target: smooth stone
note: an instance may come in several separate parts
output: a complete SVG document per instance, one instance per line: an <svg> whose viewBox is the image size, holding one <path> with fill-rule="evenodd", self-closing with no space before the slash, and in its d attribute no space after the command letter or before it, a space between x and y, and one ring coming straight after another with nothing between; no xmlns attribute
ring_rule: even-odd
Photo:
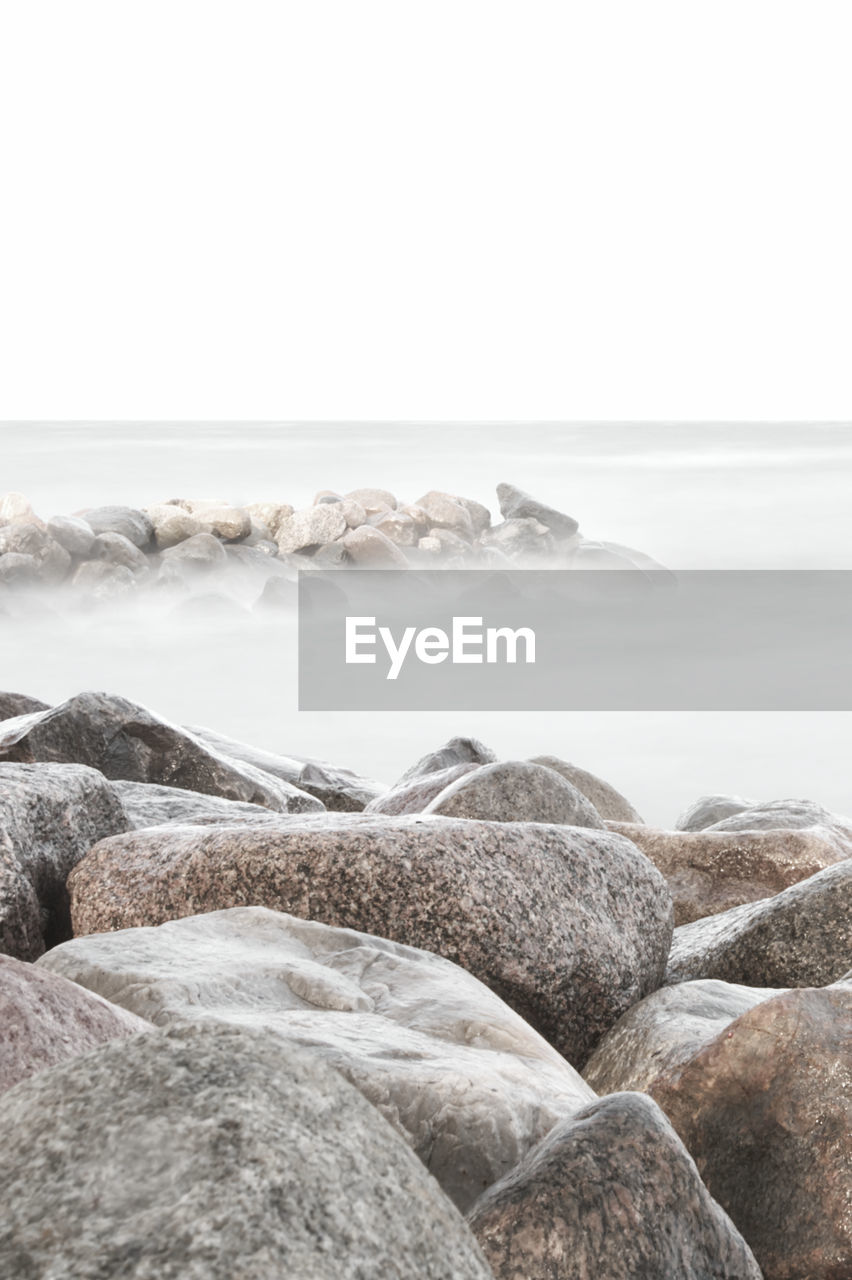
<svg viewBox="0 0 852 1280"><path fill-rule="evenodd" d="M545 766L523 761L505 761L486 765L451 782L429 803L424 812L448 817L503 822L529 822L566 824L579 827L604 829L604 822L594 807L579 790L561 776Z"/></svg>
<svg viewBox="0 0 852 1280"><path fill-rule="evenodd" d="M537 521L559 539L569 538L576 533L579 527L578 523L574 518L539 501L524 491L511 484L502 483L497 486L497 495L501 513L506 521L521 519L532 519Z"/></svg>
<svg viewBox="0 0 852 1280"><path fill-rule="evenodd" d="M364 811L394 815L423 812L426 807L448 784L481 767L473 762L465 762L415 779L403 786L397 786L372 800L366 805Z"/></svg>
<svg viewBox="0 0 852 1280"><path fill-rule="evenodd" d="M409 547L417 545L419 535L416 523L410 516L398 511L389 511L379 516L372 527L376 529L396 545L402 547Z"/></svg>
<svg viewBox="0 0 852 1280"><path fill-rule="evenodd" d="M583 794L593 805L602 819L633 823L643 823L642 819L630 802L609 783L580 767L552 755L543 755L532 758L531 763L542 765L556 772Z"/></svg>
<svg viewBox="0 0 852 1280"><path fill-rule="evenodd" d="M832 813L813 801L802 799L785 799L777 801L755 804L737 813L730 814L718 820L707 829L717 832L786 831L804 830L815 828L829 832L845 845L848 851L847 856L852 856L852 821L845 816Z"/></svg>
<svg viewBox="0 0 852 1280"><path fill-rule="evenodd" d="M122 534L107 532L96 536L90 552L90 559L103 561L109 564L126 567L136 576L146 574L149 570L148 558L133 543Z"/></svg>
<svg viewBox="0 0 852 1280"><path fill-rule="evenodd" d="M662 877L633 845L612 833L574 827L466 821L423 816L325 815L294 820L281 829L241 827L174 827L132 832L97 844L69 879L75 935L159 924L188 914L256 904L337 927L354 929L438 953L479 977L579 1070L598 1040L628 1007L661 984L671 937L671 901Z"/></svg>
<svg viewBox="0 0 852 1280"><path fill-rule="evenodd" d="M427 514L422 507L412 503L413 504L403 504L398 509L401 514L405 515L412 520L419 536L426 535L431 527L431 523Z"/></svg>
<svg viewBox="0 0 852 1280"><path fill-rule="evenodd" d="M0 725L0 759L28 763L48 761L85 764L100 770L108 779L156 783L252 803L282 812L310 812L322 807L312 796L246 763L222 755L209 744L141 706L119 697L94 692L81 694L49 710Z"/></svg>
<svg viewBox="0 0 852 1280"><path fill-rule="evenodd" d="M497 756L493 751L478 740L470 737L459 736L451 739L441 747L421 758L408 768L395 785L396 788L429 774L445 770L459 764L470 763L481 765L496 762Z"/></svg>
<svg viewBox="0 0 852 1280"><path fill-rule="evenodd" d="M201 521L203 529L226 542L237 542L251 534L251 515L243 509L224 504L208 507L196 513Z"/></svg>
<svg viewBox="0 0 852 1280"><path fill-rule="evenodd" d="M451 530L462 537L468 543L473 540L474 532L472 518L467 508L449 494L431 489L414 503L426 513L433 530L439 528Z"/></svg>
<svg viewBox="0 0 852 1280"><path fill-rule="evenodd" d="M72 556L79 559L88 558L95 540L95 535L84 519L78 517L64 516L59 515L51 518L47 524L47 533Z"/></svg>
<svg viewBox="0 0 852 1280"><path fill-rule="evenodd" d="M335 491L327 490L320 490L315 495L313 501L313 505L320 505L324 503L334 503L342 501L342 496Z"/></svg>
<svg viewBox="0 0 852 1280"><path fill-rule="evenodd" d="M361 1091L407 1140L451 1199L464 1211L485 1187L504 1175L553 1125L594 1099L594 1093L564 1059L486 987L461 968L428 952L252 906L190 917L161 925L78 938L42 957L43 965L162 1027L210 1018L269 1031L314 1049Z"/></svg>
<svg viewBox="0 0 852 1280"><path fill-rule="evenodd" d="M117 780L111 784L122 805L131 829L142 829L150 827L204 823L254 825L263 825L280 821L281 815L260 805L230 800L221 797L159 784Z"/></svg>
<svg viewBox="0 0 852 1280"><path fill-rule="evenodd" d="M150 1029L148 1022L55 972L0 954L0 1025L4 1029L0 1041L0 1093L38 1072L89 1051L113 1039L126 1037Z"/></svg>
<svg viewBox="0 0 852 1280"><path fill-rule="evenodd" d="M338 504L325 504L296 511L289 517L280 523L277 533L277 543L280 554L288 554L332 542L343 535L347 527L345 518Z"/></svg>
<svg viewBox="0 0 852 1280"><path fill-rule="evenodd" d="M4 559L11 554L32 557L37 567L37 575L39 580L49 585L56 585L66 578L71 566L71 557L64 547L52 538L45 529L34 523L20 522L0 528L0 556Z"/></svg>
<svg viewBox="0 0 852 1280"><path fill-rule="evenodd" d="M273 539L276 538L281 525L294 514L294 509L290 504L274 502L250 503L244 508L249 516L262 522L268 529Z"/></svg>
<svg viewBox="0 0 852 1280"><path fill-rule="evenodd" d="M71 579L71 585L85 594L94 602L104 602L131 592L137 587L137 576L125 566L113 564L100 560L87 560L79 564Z"/></svg>
<svg viewBox="0 0 852 1280"><path fill-rule="evenodd" d="M336 569L342 568L351 563L350 554L342 541L335 541L318 548L312 555L311 559L313 567Z"/></svg>
<svg viewBox="0 0 852 1280"><path fill-rule="evenodd" d="M352 498L348 497L341 500L339 507L349 528L356 528L365 524L367 520L367 513L363 505Z"/></svg>
<svg viewBox="0 0 852 1280"><path fill-rule="evenodd" d="M472 550L469 540L451 529L440 527L434 527L430 532L430 538L438 542L442 556L451 558L460 563L471 555Z"/></svg>
<svg viewBox="0 0 852 1280"><path fill-rule="evenodd" d="M345 498L358 504L365 511L365 518L387 509L392 510L396 509L398 504L396 498L390 491L374 488L360 488L351 491L345 495Z"/></svg>
<svg viewBox="0 0 852 1280"><path fill-rule="evenodd" d="M837 980L849 969L849 958L852 953L852 859L848 859L791 886L774 896L689 923L675 930L666 978L668 984L699 978L715 978L744 985L774 987L822 986Z"/></svg>
<svg viewBox="0 0 852 1280"><path fill-rule="evenodd" d="M72 936L66 881L71 868L103 837L126 830L128 825L121 805L106 780L95 770L74 765L0 763L0 953L31 961L49 947ZM23 717L0 724L0 729L21 724L32 717Z"/></svg>
<svg viewBox="0 0 852 1280"><path fill-rule="evenodd" d="M491 526L491 514L488 508L477 501L456 495L454 500L466 509L470 517L474 535L478 537Z"/></svg>
<svg viewBox="0 0 852 1280"><path fill-rule="evenodd" d="M0 553L0 585L21 586L35 585L39 580L40 565L34 556L15 552Z"/></svg>
<svg viewBox="0 0 852 1280"><path fill-rule="evenodd" d="M8 719L38 711L44 711L49 709L49 704L28 696L20 694L0 691L0 723Z"/></svg>
<svg viewBox="0 0 852 1280"><path fill-rule="evenodd" d="M408 560L400 548L376 527L366 524L347 531L342 539L342 544L354 563L360 566L372 568L408 568Z"/></svg>
<svg viewBox="0 0 852 1280"><path fill-rule="evenodd" d="M173 565L188 569L205 570L224 567L226 560L226 552L221 542L210 532L199 532L162 551L162 566Z"/></svg>
<svg viewBox="0 0 852 1280"><path fill-rule="evenodd" d="M792 885L852 856L852 844L827 827L795 830L763 830L725 831L718 826L696 831L665 831L643 825L610 822L606 825L632 840L664 874L674 899L676 927L725 912L734 907L772 897Z"/></svg>
<svg viewBox="0 0 852 1280"><path fill-rule="evenodd" d="M166 550L181 543L203 531L202 521L181 507L171 504L161 504L146 509L146 513L151 521L154 529L154 538L157 549L161 551Z"/></svg>
<svg viewBox="0 0 852 1280"><path fill-rule="evenodd" d="M643 1094L623 1092L599 1100L571 1118L560 1122L504 1179L487 1190L467 1216L496 1280L576 1280L581 1277L632 1280L642 1277L695 1280L763 1280L755 1257L727 1214L710 1195L691 1156L660 1108Z"/></svg>
<svg viewBox="0 0 852 1280"><path fill-rule="evenodd" d="M367 1277L418 1276L430 1280L487 1280L489 1272L464 1220L399 1135L351 1085L317 1056L265 1032L213 1024L184 1027L116 1042L26 1080L0 1097L0 1274L12 1277L107 1277L125 1280L280 1280L283 1276L316 1280L363 1280Z"/></svg>
<svg viewBox="0 0 852 1280"><path fill-rule="evenodd" d="M134 545L141 549L148 547L153 540L154 530L151 520L143 511L128 507L115 505L86 510L84 519L95 534L110 533L118 533L129 539Z"/></svg>
<svg viewBox="0 0 852 1280"><path fill-rule="evenodd" d="M721 820L753 806L755 802L735 796L716 794L700 796L696 801L680 814L674 825L676 830L689 831L698 831L703 830Z"/></svg>

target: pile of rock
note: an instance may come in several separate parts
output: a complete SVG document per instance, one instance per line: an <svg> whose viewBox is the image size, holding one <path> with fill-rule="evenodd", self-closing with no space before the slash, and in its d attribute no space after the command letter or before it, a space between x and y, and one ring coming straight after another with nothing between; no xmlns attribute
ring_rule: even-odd
<svg viewBox="0 0 852 1280"><path fill-rule="evenodd" d="M478 740L457 737L417 762L389 789L338 766L260 751L204 729L180 727L120 697L85 693L56 707L0 693L0 1275L329 1277L405 1276L546 1280L587 1275L791 1280L852 1274L852 1227L848 1211L849 1091L852 1086L852 862L847 821L804 802L699 801L678 831L653 831L613 786L557 756L501 762ZM691 921L673 929L675 904L689 900Z"/></svg>
<svg viewBox="0 0 852 1280"><path fill-rule="evenodd" d="M298 569L445 567L451 568L532 567L660 569L649 557L616 544L587 540L580 535L577 521L508 484L500 484L497 491L502 520L493 524L490 510L475 500L433 490L408 505L383 489L357 489L345 495L324 491L317 494L312 506L296 510L284 502L261 502L237 507L223 501L174 499L143 509L107 506L41 520L24 497L14 492L0 496L0 588L69 586L81 596L93 601L155 589L178 595L238 576L250 578L260 591L271 581L293 580ZM267 599L277 599L274 584Z"/></svg>

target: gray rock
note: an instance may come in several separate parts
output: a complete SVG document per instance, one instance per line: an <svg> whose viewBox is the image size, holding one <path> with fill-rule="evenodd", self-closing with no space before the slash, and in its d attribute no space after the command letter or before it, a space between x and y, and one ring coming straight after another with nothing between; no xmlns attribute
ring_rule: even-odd
<svg viewBox="0 0 852 1280"><path fill-rule="evenodd" d="M71 558L68 552L43 529L37 523L19 522L0 528L0 558L5 561L10 554L30 558L36 563L38 580L52 586L61 582L67 577L71 564ZM7 560L6 574L10 573Z"/></svg>
<svg viewBox="0 0 852 1280"><path fill-rule="evenodd" d="M282 812L310 812L322 807L308 794L246 763L226 757L190 733L162 719L141 705L103 693L83 693L49 710L0 725L0 760L28 763L47 761L85 764L95 767L109 779L155 783L251 803Z"/></svg>
<svg viewBox="0 0 852 1280"><path fill-rule="evenodd" d="M69 879L75 935L156 924L190 914L235 906L258 905L423 948L463 966L492 989L579 1069L596 1043L629 1006L660 985L671 938L671 902L662 877L631 843L605 831L538 824L473 822L430 817L326 814L289 821L282 829L239 827L173 827L134 832L97 844Z"/></svg>
<svg viewBox="0 0 852 1280"><path fill-rule="evenodd" d="M414 779L406 785L399 785L370 801L365 807L364 812L382 813L392 815L423 812L427 806L448 784L481 767L473 762L466 762Z"/></svg>
<svg viewBox="0 0 852 1280"><path fill-rule="evenodd" d="M157 549L162 551L177 545L204 530L200 519L181 507L171 504L161 504L146 509L146 513L151 521L154 529L154 538Z"/></svg>
<svg viewBox="0 0 852 1280"><path fill-rule="evenodd" d="M641 1094L624 1092L599 1100L571 1119L560 1122L503 1181L487 1190L468 1216L496 1280L555 1280L584 1277L604 1277L608 1280L636 1280L640 1277L685 1280L763 1280L756 1259L729 1217L708 1192L689 1153L659 1107Z"/></svg>
<svg viewBox="0 0 852 1280"><path fill-rule="evenodd" d="M333 541L343 535L347 527L345 518L337 504L315 506L297 511L282 521L277 531L277 541L280 554L288 554L312 547L320 546Z"/></svg>
<svg viewBox="0 0 852 1280"><path fill-rule="evenodd" d="M123 809L105 779L95 770L72 765L29 765L0 763L0 952L24 960L34 959L49 947L72 936L66 881L69 872L84 854L103 837L128 829ZM6 725L20 724L22 720L11 720Z"/></svg>
<svg viewBox="0 0 852 1280"><path fill-rule="evenodd" d="M345 498L358 504L365 511L365 518L387 509L394 510L398 504L395 496L390 491L374 488L360 488L346 493Z"/></svg>
<svg viewBox="0 0 852 1280"><path fill-rule="evenodd" d="M90 560L81 562L71 578L71 584L95 602L106 601L133 591L137 585L136 575L125 566L112 564L105 561Z"/></svg>
<svg viewBox="0 0 852 1280"><path fill-rule="evenodd" d="M417 546L419 535L417 525L412 517L399 511L388 511L377 517L374 527L397 546L404 547Z"/></svg>
<svg viewBox="0 0 852 1280"><path fill-rule="evenodd" d="M628 800L610 784L582 768L552 755L541 755L533 758L531 762L544 766L558 773L584 795L593 805L602 819L633 823L642 823L642 818Z"/></svg>
<svg viewBox="0 0 852 1280"><path fill-rule="evenodd" d="M135 576L147 573L150 569L147 557L124 535L112 532L107 532L96 536L90 552L90 559L100 560L112 565L126 566Z"/></svg>
<svg viewBox="0 0 852 1280"><path fill-rule="evenodd" d="M579 525L575 519L535 499L522 490L511 484L502 483L497 486L497 494L501 513L506 521L520 519L534 519L544 526L558 539L569 538L577 532Z"/></svg>
<svg viewBox="0 0 852 1280"><path fill-rule="evenodd" d="M170 786L118 780L111 784L122 805L131 829L141 829L159 826L214 823L219 824L262 825L279 822L282 815L257 804L240 802Z"/></svg>
<svg viewBox="0 0 852 1280"><path fill-rule="evenodd" d="M402 550L378 528L366 524L348 530L341 540L346 551L356 565L372 568L408 568L408 561Z"/></svg>
<svg viewBox="0 0 852 1280"><path fill-rule="evenodd" d="M249 516L263 523L268 529L273 539L276 537L281 524L291 516L294 510L292 506L288 504L275 502L261 502L246 505L245 509Z"/></svg>
<svg viewBox="0 0 852 1280"><path fill-rule="evenodd" d="M849 959L852 954L852 859L842 862L787 888L776 896L686 924L675 930L666 981L670 983L710 977L751 986L782 987L822 986L837 980L849 969Z"/></svg>
<svg viewBox="0 0 852 1280"><path fill-rule="evenodd" d="M150 1029L149 1023L62 976L5 955L0 955L0 1024L4 1028L0 1043L0 1093L38 1072L86 1052L109 1040L126 1037Z"/></svg>
<svg viewBox="0 0 852 1280"><path fill-rule="evenodd" d="M342 539L320 547L314 552L311 558L312 566L319 568L340 569L351 563L351 557Z"/></svg>
<svg viewBox="0 0 852 1280"><path fill-rule="evenodd" d="M47 523L47 533L73 557L80 559L88 558L96 536L89 525L81 518L61 515L52 517Z"/></svg>
<svg viewBox="0 0 852 1280"><path fill-rule="evenodd" d="M463 969L426 952L353 931L337 929L255 906L180 919L160 926L78 938L53 950L39 963L165 1028L183 1021L218 1020L265 1030L312 1048L354 1084L403 1135L460 1209L468 1207L485 1186L502 1176L557 1122L592 1101L595 1095L570 1066L494 994Z"/></svg>
<svg viewBox="0 0 852 1280"><path fill-rule="evenodd" d="M604 823L596 809L577 788L551 769L530 762L506 761L486 765L451 782L426 806L425 813L448 817L503 822L559 823L582 827L604 829Z"/></svg>
<svg viewBox="0 0 852 1280"><path fill-rule="evenodd" d="M491 514L488 508L477 501L456 495L455 501L465 508L470 516L474 535L478 536L487 530L491 524Z"/></svg>
<svg viewBox="0 0 852 1280"><path fill-rule="evenodd" d="M164 550L162 554L163 566L174 566L180 569L204 571L223 567L226 562L226 554L223 545L215 536L208 532L199 532Z"/></svg>
<svg viewBox="0 0 852 1280"><path fill-rule="evenodd" d="M848 847L848 856L852 856L852 821L844 816L832 813L813 801L802 799L785 799L772 802L751 805L741 811L723 816L706 829L716 832L738 832L776 830L791 831L817 828L833 834Z"/></svg>
<svg viewBox="0 0 852 1280"><path fill-rule="evenodd" d="M492 750L476 739L468 737L454 737L441 747L421 758L404 773L395 785L396 788L429 774L445 770L461 763L472 763L478 765L496 762L497 756Z"/></svg>
<svg viewBox="0 0 852 1280"><path fill-rule="evenodd" d="M0 553L0 585L19 586L28 586L36 584L39 579L39 564L34 556L15 552Z"/></svg>
<svg viewBox="0 0 852 1280"><path fill-rule="evenodd" d="M245 510L225 504L208 506L195 513L202 523L204 530L225 541L238 541L248 536L251 531L251 515Z"/></svg>
<svg viewBox="0 0 852 1280"><path fill-rule="evenodd" d="M510 558L519 557L530 557L534 558L552 555L556 548L553 536L545 525L533 518L511 518L485 532L481 537L483 544L501 551Z"/></svg>
<svg viewBox="0 0 852 1280"><path fill-rule="evenodd" d="M741 812L757 803L737 796L713 794L699 797L696 801L680 814L675 823L675 829L685 831L700 831L731 815Z"/></svg>
<svg viewBox="0 0 852 1280"><path fill-rule="evenodd" d="M460 536L468 543L472 541L474 535L473 522L469 510L451 495L439 491L431 490L416 501L415 505L425 511L432 529L444 529L449 530Z"/></svg>
<svg viewBox="0 0 852 1280"><path fill-rule="evenodd" d="M26 1080L0 1097L0 1199L4 1208L0 1237L0 1274L18 1277L120 1277L124 1280L279 1280L282 1276L329 1280L362 1280L366 1277L418 1276L426 1280L487 1280L489 1272L461 1216L399 1136L357 1090L314 1055L260 1031L214 1025L151 1033L114 1043Z"/></svg>
<svg viewBox="0 0 852 1280"><path fill-rule="evenodd" d="M38 711L44 711L49 709L49 704L25 695L0 691L0 724L4 720Z"/></svg>
<svg viewBox="0 0 852 1280"><path fill-rule="evenodd" d="M86 511L84 517L86 522L95 534L110 533L118 533L125 537L138 548L143 549L147 547L153 542L154 534L153 523L143 511L123 506L105 506Z"/></svg>

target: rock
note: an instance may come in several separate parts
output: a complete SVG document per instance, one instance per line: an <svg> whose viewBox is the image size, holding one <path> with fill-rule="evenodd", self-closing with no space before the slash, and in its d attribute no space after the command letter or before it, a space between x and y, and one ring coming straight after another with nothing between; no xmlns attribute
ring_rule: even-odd
<svg viewBox="0 0 852 1280"><path fill-rule="evenodd" d="M442 542L435 536L429 535L418 538L418 550L430 556L437 556L441 554L443 550Z"/></svg>
<svg viewBox="0 0 852 1280"><path fill-rule="evenodd" d="M852 943L852 859L834 865L770 898L751 903L684 925L675 930L666 981L672 983L698 978L714 978L750 986L785 987L821 986L837 980L848 970Z"/></svg>
<svg viewBox="0 0 852 1280"><path fill-rule="evenodd" d="M5 720L37 711L44 711L49 709L49 704L28 696L9 692L0 692L0 723Z"/></svg>
<svg viewBox="0 0 852 1280"><path fill-rule="evenodd" d="M342 496L335 491L327 490L318 491L313 500L313 505L318 505L326 503L334 503L342 501Z"/></svg>
<svg viewBox="0 0 852 1280"><path fill-rule="evenodd" d="M277 533L279 553L288 554L312 547L320 546L333 541L342 535L348 526L338 504L325 504L296 511L280 524Z"/></svg>
<svg viewBox="0 0 852 1280"><path fill-rule="evenodd" d="M737 906L771 897L784 889L852 856L852 842L847 843L828 827L814 827L809 830L750 830L729 832L717 826L695 831L666 831L634 824L609 822L607 826L632 840L664 874L674 899L676 926L721 913Z"/></svg>
<svg viewBox="0 0 852 1280"><path fill-rule="evenodd" d="M481 765L496 762L497 756L492 750L476 739L468 737L454 737L441 747L421 758L404 773L395 785L395 789L415 779L422 779L425 775L442 771L462 763L470 763Z"/></svg>
<svg viewBox="0 0 852 1280"><path fill-rule="evenodd" d="M204 530L227 542L240 541L251 533L251 514L242 509L225 504L206 507L197 514L202 523Z"/></svg>
<svg viewBox="0 0 852 1280"><path fill-rule="evenodd" d="M174 566L181 569L206 570L223 567L226 562L226 552L221 542L209 532L201 532L192 535L186 539L162 551L162 566Z"/></svg>
<svg viewBox="0 0 852 1280"><path fill-rule="evenodd" d="M59 761L91 765L112 780L151 782L257 804L282 812L311 812L321 807L312 796L248 764L220 754L213 747L135 703L103 693L83 693L47 711L0 725L0 759L20 762Z"/></svg>
<svg viewBox="0 0 852 1280"><path fill-rule="evenodd" d="M205 727L192 727L189 731L220 753L230 758L250 765L296 787L319 800L327 810L342 812L359 812L372 800L383 794L386 789L383 785L348 770L320 761L294 758L263 750L219 734Z"/></svg>
<svg viewBox="0 0 852 1280"><path fill-rule="evenodd" d="M276 538L280 527L294 512L294 508L289 504L273 502L249 503L245 508L249 516L261 521L269 530L272 537Z"/></svg>
<svg viewBox="0 0 852 1280"><path fill-rule="evenodd" d="M282 1276L329 1280L362 1280L366 1277L416 1276L431 1280L486 1280L489 1273L463 1219L403 1141L358 1091L317 1057L268 1034L243 1028L210 1025L187 1027L116 1042L22 1082L0 1098L0 1194L4 1210L0 1238L0 1273L9 1276L121 1277L125 1280L236 1280L280 1280Z"/></svg>
<svg viewBox="0 0 852 1280"><path fill-rule="evenodd" d="M366 523L367 519L367 514L365 508L358 502L351 498L343 498L339 504L340 510L344 517L349 528L356 528Z"/></svg>
<svg viewBox="0 0 852 1280"><path fill-rule="evenodd" d="M672 571L658 561L644 553L611 541L602 540L590 541L577 537L570 567L634 570L640 570L648 585L653 585L665 587L673 584L676 580Z"/></svg>
<svg viewBox="0 0 852 1280"><path fill-rule="evenodd" d="M472 541L474 534L472 518L468 509L448 494L439 491L432 490L416 501L415 505L425 511L433 530L437 528L448 529L464 538L466 542Z"/></svg>
<svg viewBox="0 0 852 1280"><path fill-rule="evenodd" d="M80 559L88 558L95 540L95 535L89 525L82 518L59 515L52 517L47 524L47 533L73 557Z"/></svg>
<svg viewBox="0 0 852 1280"><path fill-rule="evenodd" d="M532 518L513 518L495 526L481 536L484 545L497 548L510 557L525 556L539 557L553 554L555 546L552 536L546 526Z"/></svg>
<svg viewBox="0 0 852 1280"><path fill-rule="evenodd" d="M397 506L397 501L394 495L387 490L372 488L362 488L351 491L345 495L346 499L356 502L365 512L365 518L387 509L394 510Z"/></svg>
<svg viewBox="0 0 852 1280"><path fill-rule="evenodd" d="M312 1048L351 1081L403 1135L460 1209L469 1206L486 1185L503 1176L552 1125L594 1100L594 1094L574 1070L501 1000L463 969L424 951L254 906L186 918L159 926L79 938L51 951L41 962L49 970L72 979L162 1027L210 1018L265 1030Z"/></svg>
<svg viewBox="0 0 852 1280"><path fill-rule="evenodd" d="M560 1122L509 1175L484 1193L467 1217L497 1280L572 1280L576 1277L604 1277L608 1280L634 1280L638 1277L675 1277L679 1280L748 1280L763 1280L755 1258L733 1223L708 1192L688 1151L657 1104L641 1094L624 1092L600 1099L570 1119Z"/></svg>
<svg viewBox="0 0 852 1280"><path fill-rule="evenodd" d="M591 773L573 764L551 755L533 757L531 763L542 765L556 772L583 794L593 805L602 819L631 823L642 823L642 818L626 798L610 784Z"/></svg>
<svg viewBox="0 0 852 1280"><path fill-rule="evenodd" d="M51 586L65 580L71 565L71 558L68 552L43 529L36 524L27 522L18 522L0 528L0 556L4 559L11 554L30 557L36 562L38 579Z"/></svg>
<svg viewBox="0 0 852 1280"><path fill-rule="evenodd" d="M75 571L71 580L71 584L95 602L106 601L133 591L138 583L133 572L125 566L111 564L105 561L91 561L83 561Z"/></svg>
<svg viewBox="0 0 852 1280"><path fill-rule="evenodd" d="M661 984L671 933L671 902L662 877L631 843L605 831L521 823L487 823L424 817L396 817L324 814L290 821L279 829L176 827L133 832L96 845L69 879L75 935L156 924L190 914L236 906L260 905L338 927L350 928L435 952L467 969L492 989L579 1069L599 1038L630 1005Z"/></svg>
<svg viewBox="0 0 852 1280"><path fill-rule="evenodd" d="M36 584L39 579L39 564L34 556L14 552L0 553L0 585L28 586Z"/></svg>
<svg viewBox="0 0 852 1280"><path fill-rule="evenodd" d="M467 510L470 517L474 535L479 536L491 526L491 513L484 505L473 500L456 495L455 501Z"/></svg>
<svg viewBox="0 0 852 1280"><path fill-rule="evenodd" d="M85 511L85 520L95 534L110 533L118 533L125 537L138 548L143 549L149 546L153 541L154 533L152 522L143 511L123 506L106 506Z"/></svg>
<svg viewBox="0 0 852 1280"><path fill-rule="evenodd" d="M84 854L103 837L126 830L128 825L122 807L106 780L94 770L71 765L29 765L0 763L0 953L24 960L34 959L48 947L72 936L66 882L69 871ZM11 720L7 725L21 724L22 720Z"/></svg>
<svg viewBox="0 0 852 1280"><path fill-rule="evenodd" d="M318 548L313 554L311 558L312 567L339 569L351 563L348 551L342 541L335 541Z"/></svg>
<svg viewBox="0 0 852 1280"><path fill-rule="evenodd" d="M348 530L342 540L343 545L354 563L362 567L381 569L408 568L408 561L403 552L383 533L377 528L367 525L363 525L357 528Z"/></svg>
<svg viewBox="0 0 852 1280"><path fill-rule="evenodd" d="M0 1093L35 1073L84 1053L110 1040L129 1036L150 1029L149 1023L62 976L5 955L0 955L0 1024L4 1029L0 1041Z"/></svg>
<svg viewBox="0 0 852 1280"><path fill-rule="evenodd" d="M150 570L147 558L131 541L121 534L107 532L96 536L90 554L92 560L100 560L112 565L125 566L136 576L144 575Z"/></svg>
<svg viewBox="0 0 852 1280"><path fill-rule="evenodd" d="M431 530L430 540L438 542L441 554L447 557L453 557L460 563L471 554L471 547L469 541L453 530L440 527L436 527Z"/></svg>
<svg viewBox="0 0 852 1280"><path fill-rule="evenodd" d="M521 519L532 519L537 521L552 533L557 539L566 539L577 533L579 526L574 518L538 501L522 490L511 484L502 483L497 486L497 494L501 513L506 521Z"/></svg>
<svg viewBox="0 0 852 1280"><path fill-rule="evenodd" d="M729 832L822 830L833 835L847 850L846 856L852 856L852 821L843 816L832 813L812 801L796 799L786 799L778 801L752 805L736 813L729 814L718 820L707 829L716 832Z"/></svg>
<svg viewBox="0 0 852 1280"><path fill-rule="evenodd" d="M675 830L692 831L703 830L724 818L740 812L756 803L734 796L715 794L700 797L679 816L675 823Z"/></svg>
<svg viewBox="0 0 852 1280"><path fill-rule="evenodd" d="M171 504L163 504L147 508L146 512L153 525L155 543L158 550L165 550L181 543L203 531L202 520L182 508Z"/></svg>
<svg viewBox="0 0 852 1280"><path fill-rule="evenodd" d="M502 822L526 822L567 824L573 826L603 829L604 823L594 806L573 786L553 770L530 762L508 761L484 765L448 784L426 807L425 813L454 818L463 818Z"/></svg>
<svg viewBox="0 0 852 1280"><path fill-rule="evenodd" d="M158 826L214 823L218 824L263 825L280 821L280 815L260 805L229 800L220 797L168 786L119 780L111 784L125 811L130 829L141 829Z"/></svg>
<svg viewBox="0 0 852 1280"><path fill-rule="evenodd" d="M20 521L27 522L35 518L32 506L23 494L11 491L0 495L0 526L8 525Z"/></svg>
<svg viewBox="0 0 852 1280"><path fill-rule="evenodd" d="M413 521L419 536L426 535L431 527L431 523L427 514L422 507L415 504L404 504L398 508L400 513L407 516Z"/></svg>
<svg viewBox="0 0 852 1280"><path fill-rule="evenodd" d="M471 762L465 762L415 779L403 786L397 786L372 800L366 805L364 811L394 815L423 812L428 804L450 783L481 766Z"/></svg>
<svg viewBox="0 0 852 1280"><path fill-rule="evenodd" d="M419 535L416 523L410 516L398 511L388 512L379 515L373 527L397 546L404 547L411 547L417 545Z"/></svg>

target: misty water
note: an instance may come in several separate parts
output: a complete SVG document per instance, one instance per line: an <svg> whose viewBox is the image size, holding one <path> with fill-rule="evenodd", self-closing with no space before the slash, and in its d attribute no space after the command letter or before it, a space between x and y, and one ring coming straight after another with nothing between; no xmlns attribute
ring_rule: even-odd
<svg viewBox="0 0 852 1280"><path fill-rule="evenodd" d="M43 518L112 502L143 506L171 498L221 498L233 503L272 500L307 506L317 490L380 486L411 502L432 487L478 499L498 518L495 484L509 480L579 519L583 534L635 546L673 568L852 569L852 427L820 425L527 425L34 424L0 425L0 491L22 491ZM699 793L729 791L760 800L804 795L844 813L852 811L847 745L852 716L838 712L528 712L310 713L297 710L294 627L286 618L239 611L179 618L133 605L75 617L55 603L40 614L0 620L0 687L55 702L87 688L120 693L179 723L203 725L285 754L325 758L390 782L415 758L455 733L474 734L508 759L550 752L575 762L616 784L651 822L666 824Z"/></svg>

